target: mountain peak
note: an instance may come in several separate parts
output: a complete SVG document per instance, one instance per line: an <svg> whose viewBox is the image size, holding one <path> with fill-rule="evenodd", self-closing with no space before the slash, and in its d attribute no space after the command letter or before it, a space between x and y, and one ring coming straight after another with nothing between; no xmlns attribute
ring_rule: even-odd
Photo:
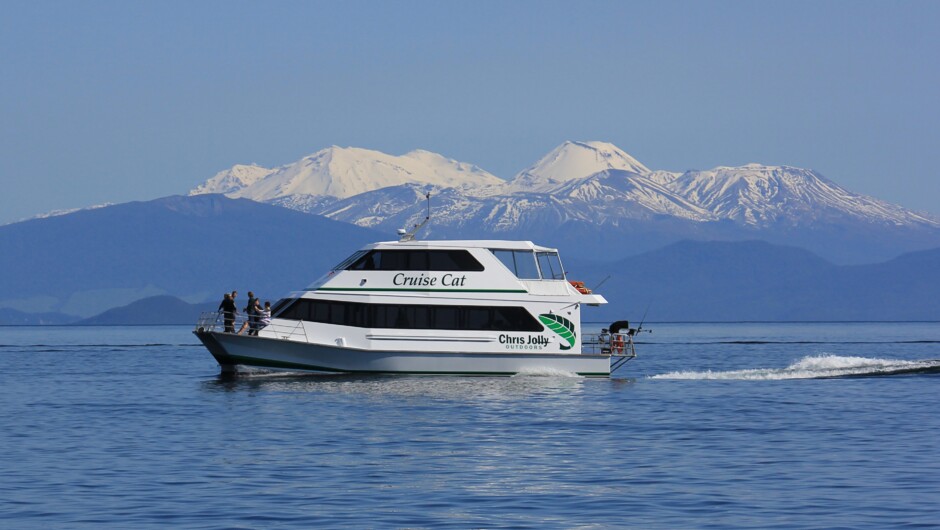
<svg viewBox="0 0 940 530"><path fill-rule="evenodd" d="M429 151L416 150L401 156L388 155L379 151L353 147L340 147L335 145L306 156L295 162L270 171L256 166L236 166L219 174L195 189L190 194L222 193L232 197L247 198L262 202L278 200L294 196L320 196L346 198L377 189L409 183L446 187L500 185L504 181L474 165L457 161Z"/></svg>
<svg viewBox="0 0 940 530"><path fill-rule="evenodd" d="M211 194L216 193L227 194L236 192L261 180L275 171L275 170L262 167L255 164L246 165L240 164L236 164L230 168L219 172L202 184L189 191L189 195Z"/></svg>
<svg viewBox="0 0 940 530"><path fill-rule="evenodd" d="M543 157L533 165L519 173L512 181L513 191L548 191L560 184L568 181L586 177L607 170L621 170L643 175L649 174L650 170L634 158L611 143L596 141L566 141Z"/></svg>
<svg viewBox="0 0 940 530"><path fill-rule="evenodd" d="M893 225L919 225L938 226L937 221L883 201L851 192L811 170L787 166L771 166L755 163L737 167L719 167L706 171L690 171L666 185L669 189L712 211L721 217L735 220L746 225L763 226L779 222L792 225L817 222L836 215Z"/></svg>

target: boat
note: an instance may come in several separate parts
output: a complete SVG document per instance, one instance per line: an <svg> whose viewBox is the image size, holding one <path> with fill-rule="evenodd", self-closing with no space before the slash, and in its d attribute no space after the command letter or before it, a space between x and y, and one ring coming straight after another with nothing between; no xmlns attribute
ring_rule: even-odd
<svg viewBox="0 0 940 530"><path fill-rule="evenodd" d="M374 243L359 249L304 289L277 301L265 326L253 321L254 333L236 333L244 314L227 331L222 312L202 313L194 332L220 365L223 374L237 374L242 366L325 373L497 375L569 373L592 377L605 377L636 355L633 340L636 331L624 323L585 338L581 324L581 308L606 304L606 299L576 281L568 281L557 249L540 246L528 241L478 240L440 241L416 241L411 233L400 232L400 240Z"/></svg>

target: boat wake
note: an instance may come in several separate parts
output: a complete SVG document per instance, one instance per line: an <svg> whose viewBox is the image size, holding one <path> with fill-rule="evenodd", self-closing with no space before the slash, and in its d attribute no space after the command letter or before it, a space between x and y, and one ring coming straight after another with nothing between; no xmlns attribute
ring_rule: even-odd
<svg viewBox="0 0 940 530"><path fill-rule="evenodd" d="M850 356L822 355L806 357L784 368L763 368L728 371L706 371L702 372L682 371L651 376L652 379L695 380L777 380L861 377L928 374L940 374L940 359L910 361L890 359L878 359Z"/></svg>

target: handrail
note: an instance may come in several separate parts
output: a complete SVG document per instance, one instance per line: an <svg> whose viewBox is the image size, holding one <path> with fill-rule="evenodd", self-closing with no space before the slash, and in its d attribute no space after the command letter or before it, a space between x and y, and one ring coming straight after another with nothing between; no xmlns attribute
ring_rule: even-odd
<svg viewBox="0 0 940 530"><path fill-rule="evenodd" d="M628 333L602 333L582 336L582 353L598 354L632 358L636 356L635 346L633 341L633 337Z"/></svg>
<svg viewBox="0 0 940 530"><path fill-rule="evenodd" d="M255 335L256 330L259 337L275 338L305 342L309 342L302 321L287 321L271 319L266 323L262 322L263 317L259 315L247 315L243 313L236 313L231 321L231 327L227 330L224 315L222 311L201 312L194 331L201 332L226 332L244 335ZM290 325L285 322L292 322Z"/></svg>

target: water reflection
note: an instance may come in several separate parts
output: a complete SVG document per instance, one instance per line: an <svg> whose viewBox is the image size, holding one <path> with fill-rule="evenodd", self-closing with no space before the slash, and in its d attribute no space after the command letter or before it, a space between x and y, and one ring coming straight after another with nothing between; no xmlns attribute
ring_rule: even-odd
<svg viewBox="0 0 940 530"><path fill-rule="evenodd" d="M374 397L418 397L438 399L471 400L486 400L517 399L521 397L558 394L575 395L583 391L585 385L593 381L577 376L553 375L519 375L511 377L491 377L396 375L330 374L312 374L293 372L256 371L233 375L220 375L203 383L203 389L212 392L272 392L341 394ZM603 379L594 381L613 381L617 385L632 385L634 380L621 379L611 380Z"/></svg>

